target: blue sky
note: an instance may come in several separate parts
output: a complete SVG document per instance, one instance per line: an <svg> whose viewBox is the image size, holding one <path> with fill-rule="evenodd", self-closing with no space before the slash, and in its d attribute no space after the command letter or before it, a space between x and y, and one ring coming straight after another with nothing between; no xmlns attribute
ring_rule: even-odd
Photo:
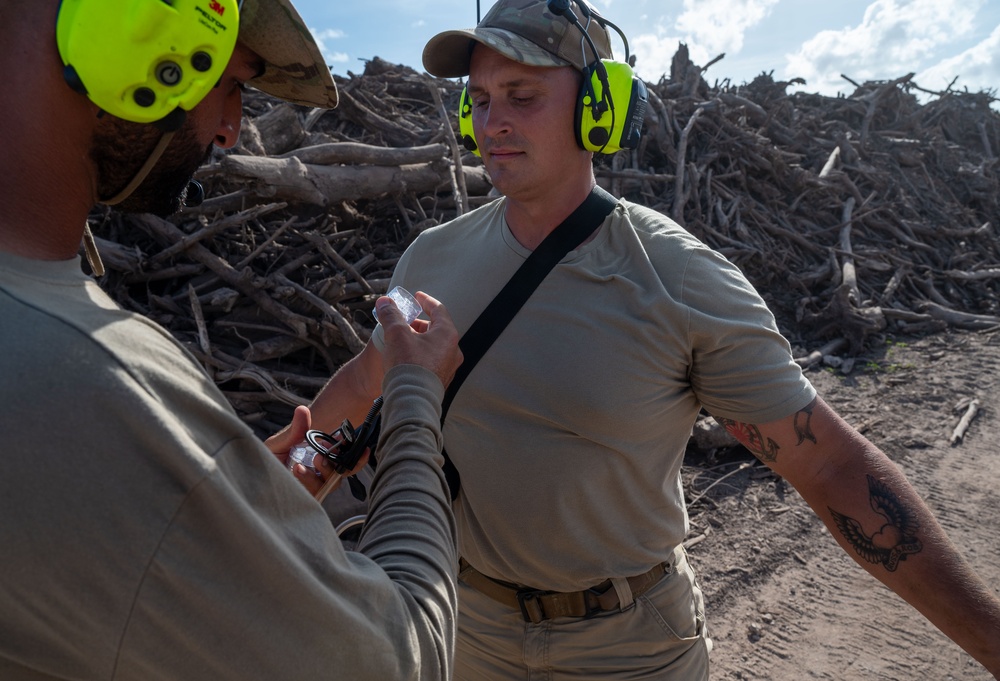
<svg viewBox="0 0 1000 681"><path fill-rule="evenodd" d="M955 87L974 91L1000 88L1000 0L590 0L601 13L624 30L637 57L636 72L653 83L666 73L679 42L687 44L694 63L703 65L723 52L725 56L704 74L709 83L728 79L735 84L746 82L763 72L772 72L776 80L803 78L808 82L801 90L829 95L854 91L841 73L859 83L868 80L890 80L916 71L915 81L923 88L940 91L957 76ZM476 24L477 0L294 0L296 7L317 38L334 73L363 73L365 60L377 57L421 70L420 55L426 40L439 31ZM495 0L480 0L479 11L484 14ZM621 44L613 43L620 59Z"/></svg>

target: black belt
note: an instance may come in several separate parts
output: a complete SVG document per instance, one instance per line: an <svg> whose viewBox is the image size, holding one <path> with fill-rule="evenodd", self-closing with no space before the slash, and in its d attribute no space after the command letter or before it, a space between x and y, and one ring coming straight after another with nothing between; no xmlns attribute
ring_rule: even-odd
<svg viewBox="0 0 1000 681"><path fill-rule="evenodd" d="M589 589L573 592L558 592L534 589L499 581L484 575L464 560L460 559L460 579L478 591L498 602L520 612L526 622L537 623L560 616L577 617L589 617L599 612L620 609L619 596L610 579ZM627 582L634 597L640 596L660 581L672 569L674 558L658 564L643 574L627 578Z"/></svg>

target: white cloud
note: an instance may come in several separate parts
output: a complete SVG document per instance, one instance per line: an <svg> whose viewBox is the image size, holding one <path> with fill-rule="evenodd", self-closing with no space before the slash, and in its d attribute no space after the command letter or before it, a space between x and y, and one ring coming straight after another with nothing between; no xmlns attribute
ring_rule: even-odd
<svg viewBox="0 0 1000 681"><path fill-rule="evenodd" d="M320 30L310 28L310 31L317 40L334 39L344 38L347 34L343 30L331 28Z"/></svg>
<svg viewBox="0 0 1000 681"><path fill-rule="evenodd" d="M682 39L677 37L667 37L662 35L644 34L632 39L630 43L632 51L636 54L636 62L635 71L638 76L650 82L658 82L661 76L669 74L672 60ZM692 60L696 63L706 63L706 59L699 59L692 56Z"/></svg>
<svg viewBox="0 0 1000 681"><path fill-rule="evenodd" d="M710 53L738 53L742 49L745 32L765 19L779 0L684 0L684 11L677 19L676 28L693 43L703 47Z"/></svg>
<svg viewBox="0 0 1000 681"><path fill-rule="evenodd" d="M704 65L721 54L735 55L742 50L746 32L756 26L767 17L779 0L684 0L684 10L669 29L662 22L651 32L636 35L630 42L637 57L636 72L643 78L654 81L664 74L669 74L671 61L681 42L687 45L690 58L695 64Z"/></svg>
<svg viewBox="0 0 1000 681"><path fill-rule="evenodd" d="M322 55L328 64L337 63L343 63L348 61L349 57L345 52L335 52L328 49L326 45L326 41L340 39L346 37L346 33L339 29L326 29L320 30L309 28L312 34Z"/></svg>
<svg viewBox="0 0 1000 681"><path fill-rule="evenodd" d="M785 77L803 77L807 82L806 90L830 94L850 89L842 74L857 82L869 80L890 80L918 70L937 54L975 29L975 16L985 0L876 0L867 7L861 24L836 31L822 31L802 44L797 52L786 56Z"/></svg>
<svg viewBox="0 0 1000 681"><path fill-rule="evenodd" d="M1000 26L998 26L987 39L959 54L943 60L919 72L915 80L920 86L930 90L942 90L954 81L953 89L961 90L967 87L970 91L995 90L1000 84Z"/></svg>

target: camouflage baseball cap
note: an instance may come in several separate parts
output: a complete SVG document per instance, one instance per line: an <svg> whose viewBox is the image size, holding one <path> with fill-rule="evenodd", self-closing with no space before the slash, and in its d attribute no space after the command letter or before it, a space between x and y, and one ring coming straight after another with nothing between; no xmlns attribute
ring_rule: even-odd
<svg viewBox="0 0 1000 681"><path fill-rule="evenodd" d="M422 57L424 67L428 73L440 77L462 77L468 75L472 49L477 41L520 63L539 67L574 66L581 70L594 61L595 57L582 32L565 17L557 15L550 11L546 0L498 0L475 28L445 31L433 37L425 46ZM568 3L595 43L601 58L611 58L610 38L607 30L596 21L586 16L578 0ZM597 11L587 5L590 14L596 15Z"/></svg>
<svg viewBox="0 0 1000 681"><path fill-rule="evenodd" d="M265 69L261 75L249 81L248 85L274 96L293 103L324 108L334 108L338 101L337 90L331 74L312 35L289 0L244 0L240 16L239 40L265 60Z"/></svg>

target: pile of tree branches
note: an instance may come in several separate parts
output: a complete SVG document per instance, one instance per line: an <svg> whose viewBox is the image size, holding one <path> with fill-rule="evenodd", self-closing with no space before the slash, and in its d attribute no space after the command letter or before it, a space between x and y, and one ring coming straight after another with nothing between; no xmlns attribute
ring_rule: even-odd
<svg viewBox="0 0 1000 681"><path fill-rule="evenodd" d="M890 81L858 84L850 97L789 93L790 85L763 74L748 84L706 83L705 68L694 65L681 45L669 74L649 86L650 101L640 148L596 160L598 181L613 193L662 211L737 264L765 297L792 343L817 357L836 348L855 353L880 334L923 334L951 327L978 329L999 325L1000 121L991 93L922 92L910 75ZM399 255L420 232L479 206L495 196L481 162L455 142L458 82L438 79L375 58L361 74L338 79L340 106L331 112L288 105L257 92L246 96L243 133L236 149L216 153L198 175L210 198L168 220L95 211L90 220L106 267L101 283L121 304L161 322L196 355L249 423L265 435L287 423L293 405L307 403L330 375L363 347L374 325L370 312L377 295L384 292Z"/></svg>

